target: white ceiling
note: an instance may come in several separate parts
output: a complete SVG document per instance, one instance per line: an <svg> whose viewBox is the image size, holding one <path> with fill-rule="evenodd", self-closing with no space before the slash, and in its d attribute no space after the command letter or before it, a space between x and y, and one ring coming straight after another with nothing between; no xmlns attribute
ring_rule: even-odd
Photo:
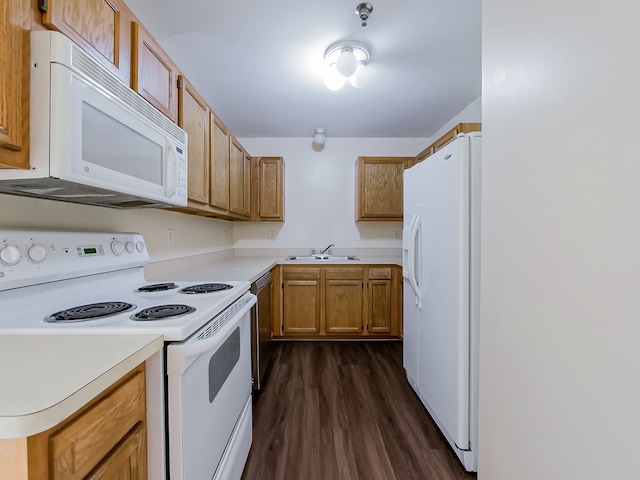
<svg viewBox="0 0 640 480"><path fill-rule="evenodd" d="M362 27L354 9L360 0L321 0L317 2L293 0L125 0L129 6L236 137L312 137L316 127L324 127L328 137L428 137L481 94L481 0L371 0L374 7L367 27ZM323 82L324 51L339 40L353 40L368 44L371 54L369 84L357 90L347 83L339 92L328 91Z"/></svg>

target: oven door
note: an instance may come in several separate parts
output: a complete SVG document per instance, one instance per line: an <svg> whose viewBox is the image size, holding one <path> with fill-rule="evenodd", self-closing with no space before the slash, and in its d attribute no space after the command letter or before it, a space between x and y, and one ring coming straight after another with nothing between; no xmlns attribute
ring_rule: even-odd
<svg viewBox="0 0 640 480"><path fill-rule="evenodd" d="M251 393L250 310L257 300L254 295L247 293L226 310L185 341L168 344L167 350L167 367L168 389L167 414L170 476L171 480L196 480L218 478L229 480L239 480L251 445ZM217 470L225 468L224 476Z"/></svg>

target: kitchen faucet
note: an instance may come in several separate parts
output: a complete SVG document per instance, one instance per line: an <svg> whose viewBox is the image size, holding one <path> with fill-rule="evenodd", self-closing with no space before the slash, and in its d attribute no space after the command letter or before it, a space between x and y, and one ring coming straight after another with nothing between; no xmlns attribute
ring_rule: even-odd
<svg viewBox="0 0 640 480"><path fill-rule="evenodd" d="M328 250L334 246L334 244L331 244L328 246L319 253L320 255L325 254Z"/></svg>

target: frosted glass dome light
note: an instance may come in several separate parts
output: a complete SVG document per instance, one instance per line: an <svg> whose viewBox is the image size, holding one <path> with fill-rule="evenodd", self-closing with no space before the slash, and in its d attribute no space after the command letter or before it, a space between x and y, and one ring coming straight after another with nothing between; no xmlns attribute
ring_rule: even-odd
<svg viewBox="0 0 640 480"><path fill-rule="evenodd" d="M355 55L352 48L348 47L344 47L337 59L336 65L338 72L343 76L348 78L355 73L358 66L358 60Z"/></svg>
<svg viewBox="0 0 640 480"><path fill-rule="evenodd" d="M347 79L349 79L349 83L356 88L360 88L366 84L369 78L369 73L367 67L370 57L367 46L361 43L353 41L344 41L331 45L325 52L325 64L326 68L324 80L327 87L332 91L336 91L343 87Z"/></svg>
<svg viewBox="0 0 640 480"><path fill-rule="evenodd" d="M335 63L330 65L325 72L324 82L328 89L334 91L340 90L344 85L346 79L338 71Z"/></svg>
<svg viewBox="0 0 640 480"><path fill-rule="evenodd" d="M322 128L316 128L315 130L315 134L313 138L313 143L318 146L323 146L325 143L326 139L325 130Z"/></svg>
<svg viewBox="0 0 640 480"><path fill-rule="evenodd" d="M354 74L349 77L349 83L355 88L361 88L367 84L369 80L370 74L368 67L362 62L358 62L357 68Z"/></svg>

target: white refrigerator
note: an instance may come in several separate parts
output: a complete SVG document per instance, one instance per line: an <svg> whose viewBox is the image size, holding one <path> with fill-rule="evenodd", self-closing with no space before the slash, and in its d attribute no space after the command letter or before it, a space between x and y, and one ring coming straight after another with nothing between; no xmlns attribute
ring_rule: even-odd
<svg viewBox="0 0 640 480"><path fill-rule="evenodd" d="M404 332L403 363L409 381L467 471L477 471L479 288L480 188L481 133L463 134L423 161L404 171L403 286L403 310Z"/></svg>

